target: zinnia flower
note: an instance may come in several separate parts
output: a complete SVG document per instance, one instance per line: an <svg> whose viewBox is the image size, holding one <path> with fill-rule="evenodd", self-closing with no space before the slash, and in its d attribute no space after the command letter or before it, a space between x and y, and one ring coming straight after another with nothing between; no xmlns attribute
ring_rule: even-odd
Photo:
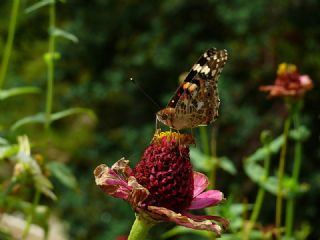
<svg viewBox="0 0 320 240"><path fill-rule="evenodd" d="M305 92L311 89L313 85L312 81L308 75L300 75L295 65L283 63L279 65L277 73L277 77L274 85L262 86L260 88L261 91L269 92L269 97L284 96L299 97L304 95Z"/></svg>
<svg viewBox="0 0 320 240"><path fill-rule="evenodd" d="M104 192L114 197L123 199L128 202L139 216L151 222L155 223L165 221L174 222L179 225L195 229L213 231L219 236L221 233L221 227L216 222L220 222L225 229L228 225L228 220L218 216L194 215L187 211L197 209L201 209L219 204L224 198L222 192L215 190L204 191L208 185L208 180L206 176L198 172L193 171L189 155L189 145L195 142L192 136L178 133L165 132L165 133L156 134L151 144L145 151L141 160L133 170L128 165L129 161L123 158L118 161L110 168L103 164L97 167L94 172L96 183Z"/></svg>

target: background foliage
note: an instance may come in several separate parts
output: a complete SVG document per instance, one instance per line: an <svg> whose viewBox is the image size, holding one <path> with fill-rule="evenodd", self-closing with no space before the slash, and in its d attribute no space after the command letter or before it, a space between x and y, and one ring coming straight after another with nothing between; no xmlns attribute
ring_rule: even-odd
<svg viewBox="0 0 320 240"><path fill-rule="evenodd" d="M281 119L287 114L282 103L278 99L267 100L265 94L258 91L259 86L274 82L277 65L283 61L295 63L302 73L308 73L314 81L315 89L306 95L303 121L313 132L305 145L301 179L310 185L310 191L298 199L297 224L304 222L311 224L313 239L320 238L318 201L320 197L320 174L317 169L320 155L319 140L319 103L320 55L320 16L318 12L320 2L315 0L277 1L253 1L243 0L225 1L211 0L199 1L181 0L147 1L125 0L120 1L108 0L70 0L57 4L57 26L77 35L79 43L58 39L57 48L62 58L57 62L56 73L54 111L59 111L71 106L91 108L96 114L99 121L95 122L85 116L79 115L54 122L50 144L45 154L48 159L67 163L77 177L79 187L77 191L68 190L59 183L55 184L59 199L53 205L59 217L67 224L70 239L113 239L120 234L127 234L134 217L133 212L124 202L107 197L94 185L93 170L100 163L111 164L125 155L135 165L151 138L154 130L156 108L127 80L132 76L163 107L178 85L178 76L189 68L204 50L212 46L228 50L230 58L219 81L221 103L220 118L213 126L217 142L218 155L227 156L236 164L239 173L235 176L218 173L217 187L238 202L254 202L256 187L243 173L242 160L259 146L259 135L262 129L272 129L275 136L281 132L283 123ZM46 7L27 15L23 10L36 1L22 1L11 63L5 87L24 86L36 86L45 90L46 67L42 57L47 48L48 34L48 20ZM43 110L43 93L19 97L0 103L0 128L4 137L14 140L21 133L30 133L34 142L41 143L44 138L40 125L30 125L13 132L8 131L9 127L20 118ZM0 1L0 46L1 54L6 39L11 1ZM272 199L262 211L262 222L268 223L273 220L274 201ZM162 225L169 229L172 225ZM277 158L272 164L277 164Z"/></svg>

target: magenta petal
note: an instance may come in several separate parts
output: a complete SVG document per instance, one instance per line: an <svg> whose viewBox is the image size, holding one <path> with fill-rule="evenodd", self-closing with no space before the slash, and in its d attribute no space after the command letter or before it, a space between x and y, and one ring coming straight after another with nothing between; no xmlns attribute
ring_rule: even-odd
<svg viewBox="0 0 320 240"><path fill-rule="evenodd" d="M128 184L126 180L122 178L122 176L117 174L115 171L104 164L102 164L97 167L94 172L96 184L106 193L114 197L123 199L127 200L128 196L132 189Z"/></svg>
<svg viewBox="0 0 320 240"><path fill-rule="evenodd" d="M194 187L193 196L194 198L204 191L207 188L208 184L208 179L204 174L194 171L193 173L194 183Z"/></svg>
<svg viewBox="0 0 320 240"><path fill-rule="evenodd" d="M223 200L223 193L217 190L210 190L200 194L193 199L188 209L200 209L215 205L219 203Z"/></svg>

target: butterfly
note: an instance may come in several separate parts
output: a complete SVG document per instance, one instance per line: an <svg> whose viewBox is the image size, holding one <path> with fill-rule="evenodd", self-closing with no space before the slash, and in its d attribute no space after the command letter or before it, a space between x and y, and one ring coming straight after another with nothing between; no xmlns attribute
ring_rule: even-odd
<svg viewBox="0 0 320 240"><path fill-rule="evenodd" d="M217 83L219 77L228 58L228 54L226 50L218 50L214 48L211 48L205 52L193 66L183 82L178 88L173 96L165 108L157 112L156 115L157 121L159 121L173 129L179 130L186 128L193 128L204 125L207 125L215 121L218 116L218 112L220 101L218 94Z"/></svg>

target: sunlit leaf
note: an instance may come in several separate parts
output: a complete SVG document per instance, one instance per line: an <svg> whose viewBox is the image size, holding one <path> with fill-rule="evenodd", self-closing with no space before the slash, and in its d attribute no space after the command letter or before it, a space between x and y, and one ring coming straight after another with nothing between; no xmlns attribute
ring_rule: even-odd
<svg viewBox="0 0 320 240"><path fill-rule="evenodd" d="M16 88L13 88L5 90L0 90L0 100L3 100L8 98L11 97L24 94L28 94L39 93L40 91L40 89L35 87L20 87Z"/></svg>
<svg viewBox="0 0 320 240"><path fill-rule="evenodd" d="M7 145L10 143L4 138L0 137L0 145Z"/></svg>
<svg viewBox="0 0 320 240"><path fill-rule="evenodd" d="M51 33L53 36L62 37L75 43L78 43L79 41L77 37L73 34L62 29L56 28L54 28L51 32Z"/></svg>
<svg viewBox="0 0 320 240"><path fill-rule="evenodd" d="M51 53L52 52L46 52L43 56L44 59L47 64L53 60L59 60L61 58L61 54L59 52L55 52Z"/></svg>
<svg viewBox="0 0 320 240"><path fill-rule="evenodd" d="M48 164L47 165L47 166L50 171L54 177L55 177L63 184L67 187L71 188L72 189L76 189L78 186L77 181L75 177L71 171L65 164L57 162L52 162Z"/></svg>
<svg viewBox="0 0 320 240"><path fill-rule="evenodd" d="M27 14L32 12L38 9L48 5L55 2L55 0L42 0L38 2L25 9L25 13L27 13Z"/></svg>
<svg viewBox="0 0 320 240"><path fill-rule="evenodd" d="M8 146L0 146L0 160L6 158L10 157L16 154L19 150L19 146L17 145L10 145Z"/></svg>
<svg viewBox="0 0 320 240"><path fill-rule="evenodd" d="M50 190L54 188L53 187L52 183L50 181L47 177L43 175L41 167L38 162L32 157L30 148L30 144L27 136L21 136L18 138L19 144L19 151L15 158L18 163L22 166L21 171L21 173L26 173L30 175L31 176L34 183L35 188L43 194L52 199L52 200L56 200L55 194Z"/></svg>
<svg viewBox="0 0 320 240"><path fill-rule="evenodd" d="M35 185L36 188L42 193L53 200L55 200L57 199L56 195L52 192L53 186L49 179L43 175L41 174L33 174L33 178Z"/></svg>

